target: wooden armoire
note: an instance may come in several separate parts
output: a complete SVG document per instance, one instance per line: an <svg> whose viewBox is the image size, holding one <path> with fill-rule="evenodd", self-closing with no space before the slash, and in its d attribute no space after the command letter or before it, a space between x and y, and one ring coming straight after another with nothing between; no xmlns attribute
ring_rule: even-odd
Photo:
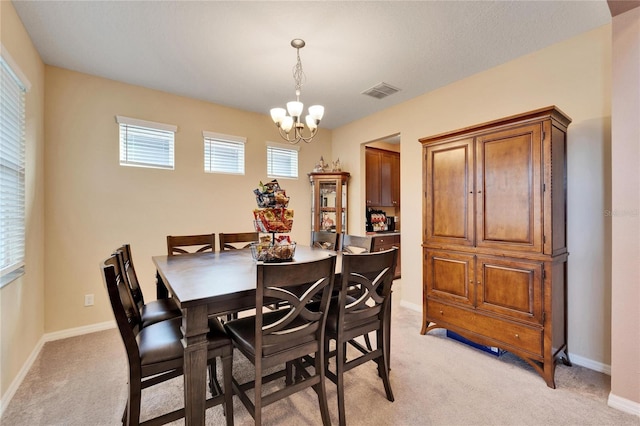
<svg viewBox="0 0 640 426"><path fill-rule="evenodd" d="M478 344L501 348L521 357L543 377L549 387L555 388L554 374L557 357L568 365L566 321L567 250L566 201L567 184L566 131L571 119L555 106L544 108L438 135L419 139L423 146L423 318L422 335L435 328L446 328Z"/></svg>

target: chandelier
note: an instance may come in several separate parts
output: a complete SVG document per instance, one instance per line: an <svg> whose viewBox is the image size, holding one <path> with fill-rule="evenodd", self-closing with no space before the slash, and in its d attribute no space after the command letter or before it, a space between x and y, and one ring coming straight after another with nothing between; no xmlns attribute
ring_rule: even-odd
<svg viewBox="0 0 640 426"><path fill-rule="evenodd" d="M281 108L274 108L270 111L272 119L278 128L282 138L292 144L296 144L302 141L309 143L317 133L318 129L318 125L324 114L324 107L320 105L314 105L309 107L309 113L304 120L309 130L305 131L305 125L301 121L301 116L303 112L303 103L299 101L302 86L306 79L302 66L299 51L306 45L303 39L293 39L290 45L296 49L297 60L296 64L293 68L293 76L295 84L296 101L287 102L287 109Z"/></svg>

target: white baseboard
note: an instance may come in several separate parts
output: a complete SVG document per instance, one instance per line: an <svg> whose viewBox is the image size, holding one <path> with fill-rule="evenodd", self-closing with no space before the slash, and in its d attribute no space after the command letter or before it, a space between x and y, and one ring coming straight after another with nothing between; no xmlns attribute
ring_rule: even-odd
<svg viewBox="0 0 640 426"><path fill-rule="evenodd" d="M108 321L106 322L49 333L43 335L36 344L29 356L24 363L18 374L14 379L9 387L2 397L0 404L0 418L5 410L37 358L45 343L66 338L77 336L110 329L116 327L115 321Z"/></svg>
<svg viewBox="0 0 640 426"><path fill-rule="evenodd" d="M423 307L420 305L404 301L405 300L401 300L400 302L400 306L404 307L411 310L419 312L422 312Z"/></svg>
<svg viewBox="0 0 640 426"><path fill-rule="evenodd" d="M640 417L640 403L623 398L610 393L608 399L608 406L615 409Z"/></svg>
<svg viewBox="0 0 640 426"><path fill-rule="evenodd" d="M568 356L571 363L611 376L611 365L605 364L586 358L579 356L569 352Z"/></svg>
<svg viewBox="0 0 640 426"><path fill-rule="evenodd" d="M117 326L114 320L106 322L68 329L46 334L43 336L44 342L48 342L82 335L114 328Z"/></svg>
<svg viewBox="0 0 640 426"><path fill-rule="evenodd" d="M35 361L45 343L44 336L38 341L27 359L7 390L2 397L2 400L0 406L0 419L4 411L13 397Z"/></svg>

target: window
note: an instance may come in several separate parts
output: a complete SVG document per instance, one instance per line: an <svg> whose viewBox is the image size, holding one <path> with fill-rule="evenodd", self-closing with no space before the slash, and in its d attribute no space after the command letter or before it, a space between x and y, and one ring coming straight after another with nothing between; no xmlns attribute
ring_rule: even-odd
<svg viewBox="0 0 640 426"><path fill-rule="evenodd" d="M204 168L205 172L212 173L245 174L244 157L246 138L203 131L204 143Z"/></svg>
<svg viewBox="0 0 640 426"><path fill-rule="evenodd" d="M174 139L177 126L125 117L121 116L116 116L116 120L120 128L120 165L125 166L131 166L169 169L174 170Z"/></svg>
<svg viewBox="0 0 640 426"><path fill-rule="evenodd" d="M267 173L268 177L279 178L298 178L298 152L300 148L297 146L284 145L271 142L267 142Z"/></svg>
<svg viewBox="0 0 640 426"><path fill-rule="evenodd" d="M30 84L2 45L0 57L0 287L9 283L24 273L25 245L25 93L30 89Z"/></svg>

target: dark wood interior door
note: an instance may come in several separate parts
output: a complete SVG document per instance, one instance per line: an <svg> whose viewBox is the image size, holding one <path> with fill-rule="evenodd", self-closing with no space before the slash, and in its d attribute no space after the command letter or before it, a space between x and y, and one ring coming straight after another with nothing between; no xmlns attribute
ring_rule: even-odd
<svg viewBox="0 0 640 426"><path fill-rule="evenodd" d="M394 153L391 157L391 202L393 206L398 207L400 206L400 153Z"/></svg>
<svg viewBox="0 0 640 426"><path fill-rule="evenodd" d="M380 206L393 206L392 193L391 189L392 177L393 156L387 152L380 152Z"/></svg>
<svg viewBox="0 0 640 426"><path fill-rule="evenodd" d="M365 149L366 197L366 206L380 206L381 201L380 196L380 157L377 151Z"/></svg>

